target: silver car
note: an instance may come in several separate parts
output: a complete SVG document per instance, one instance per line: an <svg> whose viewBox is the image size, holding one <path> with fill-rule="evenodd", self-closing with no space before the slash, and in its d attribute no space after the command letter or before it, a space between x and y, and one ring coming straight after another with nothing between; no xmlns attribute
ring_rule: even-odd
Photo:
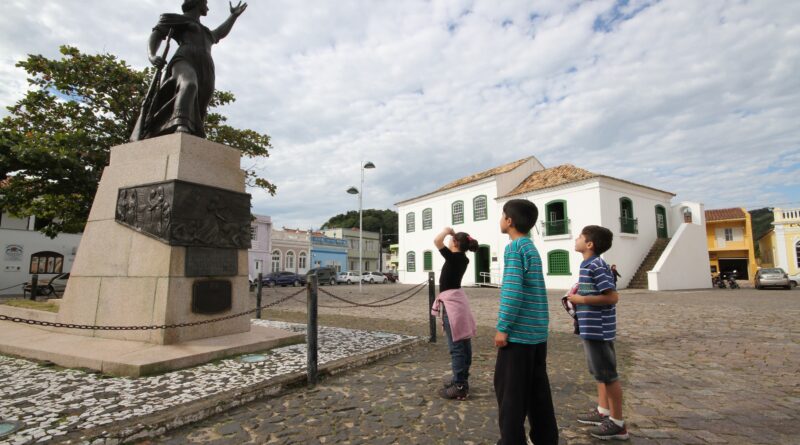
<svg viewBox="0 0 800 445"><path fill-rule="evenodd" d="M782 268L764 268L766 269L761 269L756 273L755 284L756 289L761 289L765 287L782 287L785 289L791 289L792 285L787 273Z"/></svg>

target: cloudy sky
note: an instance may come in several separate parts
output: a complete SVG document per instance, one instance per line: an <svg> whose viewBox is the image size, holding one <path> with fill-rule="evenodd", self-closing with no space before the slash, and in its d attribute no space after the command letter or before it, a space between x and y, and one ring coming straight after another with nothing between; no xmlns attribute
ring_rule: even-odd
<svg viewBox="0 0 800 445"><path fill-rule="evenodd" d="M393 208L395 202L430 191L452 180L533 154L548 168L565 163L677 193L676 200L703 201L707 207L800 206L800 1L738 0L458 1L252 0L230 35L214 48L218 88L233 92L239 100L222 110L233 125L271 134L274 147L270 158L243 160L279 186L275 198L253 190L255 213L271 215L277 227L318 227L330 216L357 208L357 199L344 191L359 182L360 161L372 161L378 168L366 172L364 208ZM56 57L59 44L72 44L87 52L111 52L136 67L146 66L146 39L160 12L179 12L181 0L5 0L0 25L0 106L15 103L27 88L24 73L13 64L31 52ZM212 29L228 16L227 1L209 0L211 11L203 22Z"/></svg>

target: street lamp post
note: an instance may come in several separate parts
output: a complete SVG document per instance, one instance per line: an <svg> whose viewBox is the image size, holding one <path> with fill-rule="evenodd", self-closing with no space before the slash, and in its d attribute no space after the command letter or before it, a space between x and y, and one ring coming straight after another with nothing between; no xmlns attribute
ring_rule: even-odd
<svg viewBox="0 0 800 445"><path fill-rule="evenodd" d="M362 203L364 184L364 169L372 169L376 167L373 163L368 161L364 164L363 160L360 165L361 177L361 188L350 187L346 192L350 194L358 194L359 200L359 292L362 292L363 274L363 226Z"/></svg>

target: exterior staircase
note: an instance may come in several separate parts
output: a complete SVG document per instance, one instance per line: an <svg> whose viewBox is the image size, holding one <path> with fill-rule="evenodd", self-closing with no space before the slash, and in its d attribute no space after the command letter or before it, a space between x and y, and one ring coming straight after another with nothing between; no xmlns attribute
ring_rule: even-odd
<svg viewBox="0 0 800 445"><path fill-rule="evenodd" d="M626 288L631 289L648 289L648 281L647 272L653 269L670 241L670 238L658 238L653 245Z"/></svg>

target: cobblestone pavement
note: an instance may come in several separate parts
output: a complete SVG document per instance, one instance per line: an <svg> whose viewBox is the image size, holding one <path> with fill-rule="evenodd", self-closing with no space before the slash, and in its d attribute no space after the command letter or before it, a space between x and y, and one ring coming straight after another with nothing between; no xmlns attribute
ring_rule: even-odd
<svg viewBox="0 0 800 445"><path fill-rule="evenodd" d="M623 291L619 308L618 354L625 393L625 412L633 444L800 444L797 428L800 413L800 291L717 290L671 292ZM497 413L492 386L495 353L492 342L498 294L495 289L467 289L481 329L475 341L470 400L462 402L440 400L435 393L450 364L443 340L341 375L328 378L315 387L256 402L141 444L156 443L238 444L243 443L307 444L491 444L497 439ZM560 292L550 294L551 316L548 367L563 444L590 444L586 431L573 420L576 414L594 405L594 384L587 372L579 340L571 334L571 323L559 305ZM387 308L320 309L322 324L425 335L427 296L424 292L405 303ZM326 288L336 294L362 302L375 301L405 288L401 285L366 286L362 295L355 286ZM264 315L268 318L302 322L305 304L302 299ZM285 289L270 290L264 301L289 292ZM321 297L320 304L335 305L328 297Z"/></svg>

